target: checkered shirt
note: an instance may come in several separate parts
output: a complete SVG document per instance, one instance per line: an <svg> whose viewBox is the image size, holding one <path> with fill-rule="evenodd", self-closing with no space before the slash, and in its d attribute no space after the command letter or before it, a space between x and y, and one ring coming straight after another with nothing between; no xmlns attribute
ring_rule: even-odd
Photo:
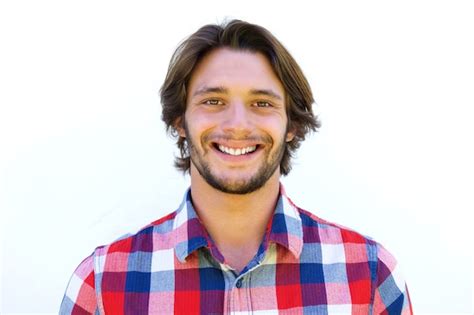
<svg viewBox="0 0 474 315"><path fill-rule="evenodd" d="M353 231L323 220L310 213L295 206L285 194L282 185L280 195L273 217L268 224L264 238L255 256L240 273L233 270L215 245L199 219L192 205L189 189L178 210L148 225L135 234L118 240L106 246L99 247L81 263L72 276L60 307L60 314L191 314L413 314L407 289L396 260L386 249L376 242Z"/></svg>

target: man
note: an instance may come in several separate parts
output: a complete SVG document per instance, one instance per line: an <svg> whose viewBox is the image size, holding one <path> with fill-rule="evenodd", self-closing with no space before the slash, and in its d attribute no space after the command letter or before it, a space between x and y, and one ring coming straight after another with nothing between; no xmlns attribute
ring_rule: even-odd
<svg viewBox="0 0 474 315"><path fill-rule="evenodd" d="M323 220L293 204L286 195L279 179L290 172L290 158L308 132L318 128L319 124L311 109L313 99L310 88L299 66L276 38L262 27L235 20L227 24L204 26L182 43L173 56L161 93L164 123L177 139L181 155L175 163L178 168L190 174L192 184L178 210L150 224L137 233L96 249L92 255L82 262L72 277L61 306L60 314L195 314L248 313L325 314L329 313L366 314L412 314L407 288L394 258L379 244L355 232Z"/></svg>

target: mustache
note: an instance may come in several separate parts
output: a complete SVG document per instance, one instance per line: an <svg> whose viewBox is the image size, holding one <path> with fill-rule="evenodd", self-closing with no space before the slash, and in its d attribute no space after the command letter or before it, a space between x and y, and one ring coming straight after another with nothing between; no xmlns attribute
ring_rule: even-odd
<svg viewBox="0 0 474 315"><path fill-rule="evenodd" d="M254 142L268 144L274 143L273 142L271 137L266 135L259 136L253 135L255 136L241 136L229 134L219 135L208 134L210 135L204 135L203 137L203 141L206 142L232 141L241 141Z"/></svg>

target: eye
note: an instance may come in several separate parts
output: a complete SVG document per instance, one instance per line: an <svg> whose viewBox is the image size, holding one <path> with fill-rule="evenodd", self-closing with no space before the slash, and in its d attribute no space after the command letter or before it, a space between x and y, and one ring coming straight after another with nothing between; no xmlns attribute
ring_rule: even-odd
<svg viewBox="0 0 474 315"><path fill-rule="evenodd" d="M263 108L267 107L271 107L274 106L270 103L266 101L258 101L253 104L253 105L257 107Z"/></svg>
<svg viewBox="0 0 474 315"><path fill-rule="evenodd" d="M203 104L208 105L223 105L223 102L217 99L208 99L210 100L205 100L203 103Z"/></svg>

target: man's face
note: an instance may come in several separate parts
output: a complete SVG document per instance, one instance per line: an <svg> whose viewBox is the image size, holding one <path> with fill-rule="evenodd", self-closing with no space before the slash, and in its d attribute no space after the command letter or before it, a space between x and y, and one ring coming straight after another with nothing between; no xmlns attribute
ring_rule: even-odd
<svg viewBox="0 0 474 315"><path fill-rule="evenodd" d="M274 73L267 59L261 54L221 48L213 51L202 59L193 72L187 91L187 104L184 120L184 129L178 127L179 134L187 138L191 161L191 175L197 176L196 171L211 186L226 193L243 194L252 192L263 186L273 174L280 175L280 164L286 143L292 139L293 135L287 132L287 117L285 107L283 86Z"/></svg>

